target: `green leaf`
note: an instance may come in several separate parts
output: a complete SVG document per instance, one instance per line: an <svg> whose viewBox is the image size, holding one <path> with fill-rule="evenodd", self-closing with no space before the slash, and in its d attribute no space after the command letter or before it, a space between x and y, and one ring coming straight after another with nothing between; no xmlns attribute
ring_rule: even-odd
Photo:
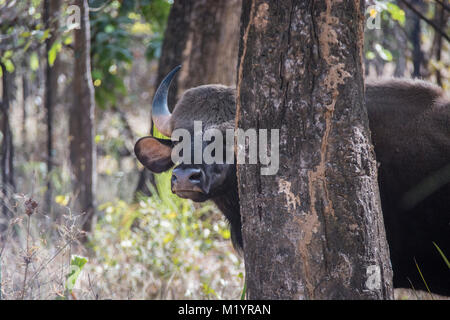
<svg viewBox="0 0 450 320"><path fill-rule="evenodd" d="M23 50L25 52L26 52L32 43L31 39L30 41L29 39Z"/></svg>
<svg viewBox="0 0 450 320"><path fill-rule="evenodd" d="M36 71L39 67L39 61L38 56L36 52L33 52L30 56L30 69L31 67L32 71Z"/></svg>
<svg viewBox="0 0 450 320"><path fill-rule="evenodd" d="M448 267L450 270L450 263L449 261L443 252L434 241L433 244L436 248L441 256Z"/></svg>
<svg viewBox="0 0 450 320"><path fill-rule="evenodd" d="M70 45L73 41L73 40L72 36L68 35L69 36L64 37L63 43L65 44L63 45Z"/></svg>
<svg viewBox="0 0 450 320"><path fill-rule="evenodd" d="M48 61L50 66L53 66L56 59L57 55L61 50L62 49L62 45L60 41L55 41L52 46L48 53Z"/></svg>
<svg viewBox="0 0 450 320"><path fill-rule="evenodd" d="M247 289L246 282L244 282L244 285L240 299L241 300L245 300L246 290Z"/></svg>
<svg viewBox="0 0 450 320"><path fill-rule="evenodd" d="M20 37L27 38L31 36L31 33L28 31L24 31L26 32L22 32L20 35Z"/></svg>
<svg viewBox="0 0 450 320"><path fill-rule="evenodd" d="M51 36L50 29L46 29L42 34L39 34L40 38L40 42L42 43L43 42Z"/></svg>
<svg viewBox="0 0 450 320"><path fill-rule="evenodd" d="M388 50L384 48L378 43L377 42L374 46L375 49L377 53L383 60L388 61L392 61L393 57L391 52Z"/></svg>
<svg viewBox="0 0 450 320"><path fill-rule="evenodd" d="M13 63L10 59L2 59L2 61L5 66L7 72L12 73L14 72L15 68L14 64Z"/></svg>
<svg viewBox="0 0 450 320"><path fill-rule="evenodd" d="M432 297L431 291L425 279L417 262L415 258L414 259L414 260L416 267L423 282L426 288L432 299L433 301L433 295Z"/></svg>
<svg viewBox="0 0 450 320"><path fill-rule="evenodd" d="M366 54L366 58L369 60L373 60L375 57L375 53L372 51L367 51Z"/></svg>
<svg viewBox="0 0 450 320"><path fill-rule="evenodd" d="M88 261L88 259L84 257L75 255L72 255L71 259L70 268L69 274L67 275L67 279L65 287L66 291L71 292L74 287L79 276L84 266Z"/></svg>
<svg viewBox="0 0 450 320"><path fill-rule="evenodd" d="M399 22L401 26L404 26L405 20L405 12L399 7L396 4L392 3L388 3L387 6L387 10L391 16L393 20L395 20Z"/></svg>
<svg viewBox="0 0 450 320"><path fill-rule="evenodd" d="M8 59L12 57L13 55L13 51L11 50L7 50L3 55L3 59Z"/></svg>

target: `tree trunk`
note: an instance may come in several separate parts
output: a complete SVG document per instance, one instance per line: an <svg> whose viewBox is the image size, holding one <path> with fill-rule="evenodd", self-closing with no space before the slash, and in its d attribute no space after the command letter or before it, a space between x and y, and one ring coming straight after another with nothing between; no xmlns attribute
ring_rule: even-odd
<svg viewBox="0 0 450 320"><path fill-rule="evenodd" d="M406 13L406 21L409 21L410 27L410 39L413 45L412 57L413 63L413 68L412 77L414 78L421 77L421 67L423 63L423 59L424 57L423 53L421 49L421 35L420 18L413 12L408 13L410 14ZM419 8L423 7L422 0L415 0L410 2L415 8Z"/></svg>
<svg viewBox="0 0 450 320"><path fill-rule="evenodd" d="M442 30L446 29L445 28L446 19L446 13L444 7L440 5L436 5L436 10L435 15L436 25ZM434 42L436 45L436 62L439 63L441 62L442 50L443 42L443 38L441 34L435 31ZM441 70L440 68L436 68L436 81L438 85L442 87L443 84Z"/></svg>
<svg viewBox="0 0 450 320"><path fill-rule="evenodd" d="M29 56L25 55L26 58L24 59L22 67L23 68L22 79L22 103L23 101L22 110L22 125L21 132L22 142L21 140L23 150L25 150L24 154L24 158L27 162L29 160L27 138L28 134L27 125L27 120L28 116L27 111L28 99L30 95L29 75L28 66L25 60Z"/></svg>
<svg viewBox="0 0 450 320"><path fill-rule="evenodd" d="M90 55L90 39L89 16L89 9L87 0L78 0L74 3L79 6L81 10L81 22L80 29L75 30L75 34L74 53L75 57L73 81L74 98L70 111L69 129L70 141L70 158L73 177L74 193L76 198L75 208L77 211L85 213L82 228L86 231L90 231L95 211L95 193L94 195L96 177L95 173L96 151L94 141L94 111L95 107L94 100L94 90L91 76Z"/></svg>
<svg viewBox="0 0 450 320"><path fill-rule="evenodd" d="M226 85L235 85L238 45L239 47L239 22L241 6L241 0L198 0L194 1L180 0L174 0L169 17L160 59L156 84L156 87L174 67L181 64L182 68L179 75L172 82L168 101L170 109L174 107L177 100L186 89L203 84L220 83ZM146 170L142 170L136 191L149 195L150 191L146 188L146 182L149 178L153 182L153 175Z"/></svg>
<svg viewBox="0 0 450 320"><path fill-rule="evenodd" d="M53 118L54 108L58 87L58 73L59 59L57 55L53 65L53 66L50 65L48 55L53 45L58 37L57 33L58 29L58 17L61 4L59 0L44 0L44 20L46 24L46 28L51 30L51 37L46 40L45 48L47 61L46 67L45 88L45 104L46 114L47 136L47 189L45 195L45 201L46 211L50 213L52 198L52 187L51 174L53 167L53 153Z"/></svg>
<svg viewBox="0 0 450 320"><path fill-rule="evenodd" d="M4 216L10 216L9 208L9 201L10 197L15 190L14 171L13 161L14 157L14 149L12 133L9 117L11 96L10 91L11 81L13 81L13 77L9 74L4 65L0 62L0 67L2 70L2 99L0 105L1 109L0 118L0 125L1 135L0 139L1 147L0 164L1 168L0 203L0 207Z"/></svg>
<svg viewBox="0 0 450 320"><path fill-rule="evenodd" d="M402 29L402 27L398 24L393 30L394 36L397 43L397 47L399 52L398 59L395 65L394 73L394 77L404 77L406 68L407 66L407 59L406 55L408 48L407 44L408 44L407 38L405 33Z"/></svg>
<svg viewBox="0 0 450 320"><path fill-rule="evenodd" d="M389 299L393 297L391 269L377 185L377 168L368 127L368 117L364 102L363 69L363 22L364 2L353 0L290 1L248 0L243 3L241 22L241 36L237 96L237 127L243 129L279 129L279 172L275 175L260 175L261 165L238 165L240 204L242 218L247 292L249 299Z"/></svg>
<svg viewBox="0 0 450 320"><path fill-rule="evenodd" d="M189 88L205 84L209 84L218 83L231 86L235 85L236 77L237 55L239 44L239 25L241 6L241 0L204 0L195 2L191 11L190 24L188 30L186 43L183 52L183 66L179 75L177 96L180 97L183 92Z"/></svg>

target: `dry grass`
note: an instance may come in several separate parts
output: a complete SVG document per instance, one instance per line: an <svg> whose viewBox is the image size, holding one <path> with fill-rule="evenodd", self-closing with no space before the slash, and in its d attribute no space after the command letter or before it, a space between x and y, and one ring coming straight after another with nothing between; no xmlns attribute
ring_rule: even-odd
<svg viewBox="0 0 450 320"><path fill-rule="evenodd" d="M73 215L69 212L61 218L62 223L55 225L46 221L48 217L40 212L39 207L33 209L34 200L23 196L16 196L14 211L10 212L12 217L7 224L7 228L2 234L0 246L1 280L1 287L2 299L53 299L64 296L65 284L70 265L70 259L72 252L78 251L83 252L83 248L77 240L81 234L77 226L78 216ZM47 228L53 229L51 233Z"/></svg>
<svg viewBox="0 0 450 320"><path fill-rule="evenodd" d="M185 202L184 217L174 216L173 208L162 209L167 205L152 198L142 200L140 204L129 205L123 202L110 203L102 207L104 211L86 247L77 241L83 233L77 227L82 216L72 213L67 206L56 224L35 205L30 197L16 195L7 229L2 234L0 245L0 287L1 299L9 300L18 299L72 299L239 299L243 286L243 261L234 253L226 234L226 227L218 211L211 207L199 212L200 207ZM89 259L72 291L67 289L67 282L71 267L71 259L73 255L85 256ZM405 289L395 289L395 300L436 300L450 298L424 292ZM204 222L195 226L194 218ZM191 224L187 226L181 226L186 222Z"/></svg>
<svg viewBox="0 0 450 320"><path fill-rule="evenodd" d="M142 200L139 206L121 201L104 206L104 216L100 218L86 246L77 241L83 233L77 228L82 216L72 213L68 207L63 208L65 212L55 221L41 211L39 206L30 210L35 200L25 196L16 196L10 211L10 219L0 243L1 298L6 300L19 299L186 299L239 299L243 285L243 263L233 251L227 239L226 225L217 210L212 207L206 210L193 206L191 202L181 204L184 217L175 216L172 209L164 210L166 204L153 198ZM68 276L71 270L71 259L73 255L86 256L88 260L72 291L67 289ZM204 220L199 223L192 223L199 217Z"/></svg>

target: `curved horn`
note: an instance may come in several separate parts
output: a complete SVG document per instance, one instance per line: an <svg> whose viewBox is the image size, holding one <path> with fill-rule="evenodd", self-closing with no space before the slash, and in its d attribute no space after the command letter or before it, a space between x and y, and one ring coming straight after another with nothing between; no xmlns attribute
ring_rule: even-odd
<svg viewBox="0 0 450 320"><path fill-rule="evenodd" d="M177 66L165 77L159 86L155 94L152 105L152 119L156 127L160 132L166 136L171 137L172 130L170 122L171 114L169 110L167 101L168 93L169 88L172 80L181 67L182 66Z"/></svg>

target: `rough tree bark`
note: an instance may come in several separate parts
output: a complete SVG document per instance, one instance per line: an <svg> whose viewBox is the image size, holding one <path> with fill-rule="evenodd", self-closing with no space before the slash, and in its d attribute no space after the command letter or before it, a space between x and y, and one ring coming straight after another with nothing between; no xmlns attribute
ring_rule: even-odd
<svg viewBox="0 0 450 320"><path fill-rule="evenodd" d="M81 24L79 29L75 30L75 34L74 53L75 57L73 81L73 102L70 111L69 127L70 143L70 158L73 177L74 195L75 193L75 210L85 213L82 228L86 231L90 231L95 211L95 196L94 192L95 188L96 174L95 166L96 160L96 151L94 141L94 111L95 107L94 98L94 90L91 76L90 51L89 9L87 0L77 0L74 4L79 6L81 10Z"/></svg>
<svg viewBox="0 0 450 320"><path fill-rule="evenodd" d="M377 168L369 132L367 112L364 105L364 94L362 60L364 2L356 0L334 1L330 0L273 2L268 0L244 0L242 12L237 97L237 127L244 129L280 129L280 166L277 175L265 176L260 175L260 165L238 165L240 204L242 217L247 290L249 299L389 299L393 296L392 275L377 185Z"/></svg>
<svg viewBox="0 0 450 320"><path fill-rule="evenodd" d="M1 133L0 142L1 147L0 164L1 177L0 192L0 207L5 217L10 216L9 207L9 199L11 194L15 188L13 158L14 160L14 149L12 133L9 117L10 109L11 94L9 89L13 78L7 71L5 66L0 61L0 67L2 70L2 98L0 104L0 129Z"/></svg>
<svg viewBox="0 0 450 320"><path fill-rule="evenodd" d="M241 5L241 0L179 0L174 0L170 13L159 63L156 87L174 67L181 64L182 68L179 75L172 82L168 100L170 109L174 107L177 100L186 89L204 84L220 83L226 85L235 85L236 76L237 54L239 43L239 24ZM149 191L146 187L146 181L154 177L146 170L142 170L136 191L149 195Z"/></svg>
<svg viewBox="0 0 450 320"><path fill-rule="evenodd" d="M47 136L47 189L45 195L45 201L46 211L49 212L51 208L52 196L52 184L50 175L52 171L54 158L53 153L53 118L54 108L58 87L58 75L59 59L57 56L52 67L49 62L48 55L58 36L57 32L59 24L58 22L60 6L61 4L59 0L44 0L44 20L46 24L46 28L51 30L51 37L46 40L45 48L47 59L45 78L45 104L46 114Z"/></svg>

